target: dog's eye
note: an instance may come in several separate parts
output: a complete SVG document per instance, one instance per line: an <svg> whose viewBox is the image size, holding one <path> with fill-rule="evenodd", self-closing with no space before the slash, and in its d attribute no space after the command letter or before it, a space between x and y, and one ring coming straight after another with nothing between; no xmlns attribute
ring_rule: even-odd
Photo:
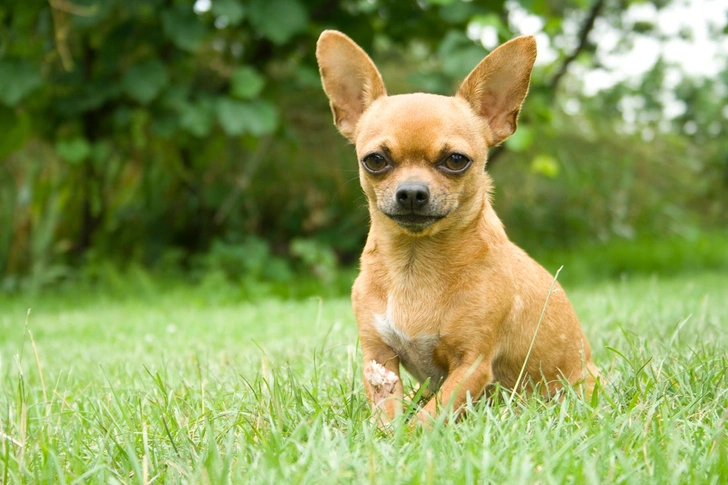
<svg viewBox="0 0 728 485"><path fill-rule="evenodd" d="M366 170L370 172L375 174L384 172L390 166L386 159L382 155L375 153L373 153L366 156L362 159L362 164Z"/></svg>
<svg viewBox="0 0 728 485"><path fill-rule="evenodd" d="M467 156L457 153L453 153L448 156L443 163L442 166L447 172L455 173L459 173L464 171L471 165L471 160Z"/></svg>

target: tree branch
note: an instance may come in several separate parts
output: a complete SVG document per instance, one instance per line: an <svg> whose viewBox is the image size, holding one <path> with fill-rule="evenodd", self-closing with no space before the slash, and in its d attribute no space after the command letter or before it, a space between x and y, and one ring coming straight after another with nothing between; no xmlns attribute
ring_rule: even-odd
<svg viewBox="0 0 728 485"><path fill-rule="evenodd" d="M550 86L553 92L555 91L559 84L562 78L566 73L570 64L573 62L584 49L588 42L588 37L594 26L596 18L599 16L604 5L604 0L596 0L591 8L587 17L579 32L579 42L575 50L568 56L564 60L559 70L551 81Z"/></svg>
<svg viewBox="0 0 728 485"><path fill-rule="evenodd" d="M70 72L74 69L74 63L69 46L69 36L71 25L68 15L91 16L95 14L97 9L95 5L88 7L75 5L65 0L48 0L51 10L51 16L54 29L54 36L56 45L56 49L58 53L65 71Z"/></svg>

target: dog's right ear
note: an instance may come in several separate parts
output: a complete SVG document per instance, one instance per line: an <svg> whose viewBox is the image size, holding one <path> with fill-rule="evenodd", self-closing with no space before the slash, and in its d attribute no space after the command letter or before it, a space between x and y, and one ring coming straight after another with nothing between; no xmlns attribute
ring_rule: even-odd
<svg viewBox="0 0 728 485"><path fill-rule="evenodd" d="M356 126L361 115L375 99L387 94L380 74L369 56L353 41L341 32L330 30L326 30L321 34L317 43L316 55L318 62L324 90L329 99L334 118L334 123L342 134L353 143Z"/></svg>

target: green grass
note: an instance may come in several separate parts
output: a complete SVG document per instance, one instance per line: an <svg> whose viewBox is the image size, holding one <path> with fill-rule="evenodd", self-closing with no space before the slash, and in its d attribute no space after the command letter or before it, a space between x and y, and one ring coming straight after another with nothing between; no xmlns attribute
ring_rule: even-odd
<svg viewBox="0 0 728 485"><path fill-rule="evenodd" d="M289 302L274 300L234 303L211 289L140 290L131 296L106 297L101 293L54 296L17 296L0 300L0 477L1 483L636 483L725 483L728 478L728 357L728 276L723 272L706 272L666 278L650 277L566 287L595 351L595 361L610 378L594 403L569 393L562 401L496 398L492 404L473 403L468 418L454 425L438 422L430 432L411 431L405 422L396 423L391 434L383 434L370 424L360 376L361 362L353 317L346 298Z"/></svg>

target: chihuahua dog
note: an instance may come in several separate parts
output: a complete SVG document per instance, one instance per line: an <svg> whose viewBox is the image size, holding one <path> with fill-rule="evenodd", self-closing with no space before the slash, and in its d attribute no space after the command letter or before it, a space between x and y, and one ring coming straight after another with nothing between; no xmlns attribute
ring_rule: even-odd
<svg viewBox="0 0 728 485"><path fill-rule="evenodd" d="M458 412L468 400L480 398L493 383L510 389L554 396L565 382L585 385L587 394L592 391L598 371L592 362L590 348L568 299L551 275L509 239L491 204L492 181L485 169L489 147L500 144L516 131L518 114L529 87L531 71L536 57L536 43L532 36L517 37L494 50L467 76L454 97L420 93L388 96L380 74L369 56L352 40L338 31L324 31L318 40L316 54L325 93L329 98L336 128L356 146L361 186L368 200L371 223L352 297L364 360L365 386L376 420L386 424L403 412L403 385L399 378L400 364L429 390L429 399L416 417L426 423L445 404Z"/></svg>

